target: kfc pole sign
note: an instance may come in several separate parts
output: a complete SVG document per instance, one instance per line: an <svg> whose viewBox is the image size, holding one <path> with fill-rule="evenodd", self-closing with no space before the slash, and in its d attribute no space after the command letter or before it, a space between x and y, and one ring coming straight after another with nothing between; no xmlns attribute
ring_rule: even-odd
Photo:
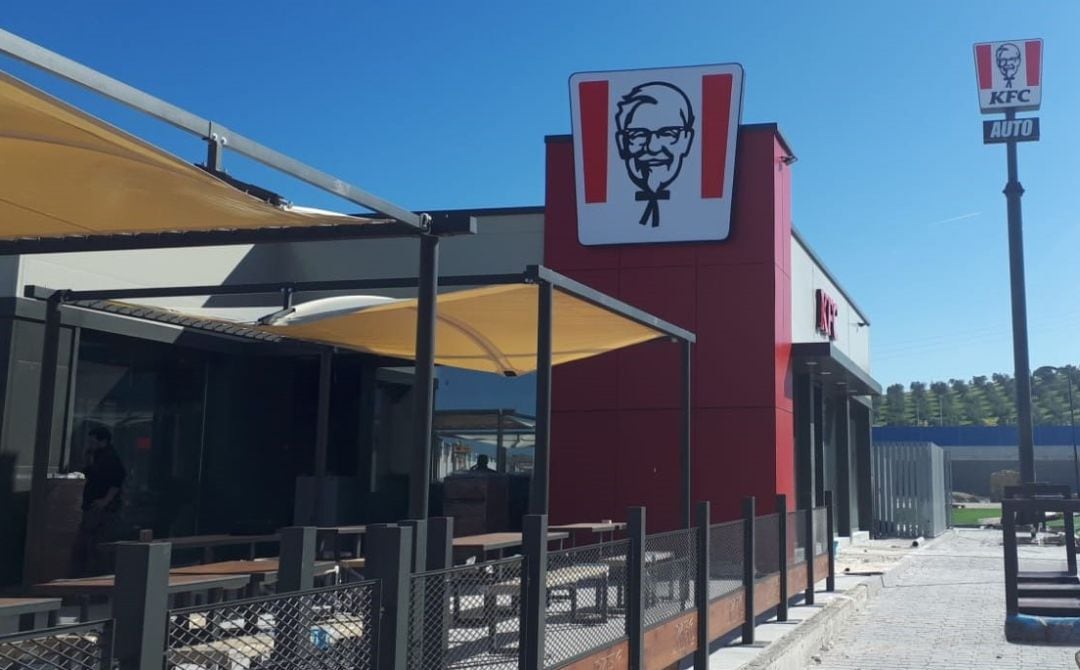
<svg viewBox="0 0 1080 670"><path fill-rule="evenodd" d="M982 113L998 113L1008 111L1027 111L1039 109L1041 102L1041 81L1043 41L1039 39L978 43L974 46L980 105Z"/></svg>
<svg viewBox="0 0 1080 670"><path fill-rule="evenodd" d="M743 72L739 64L645 70L579 73L570 78L579 242L585 245L634 244L721 240L729 236L736 141L741 112Z"/></svg>

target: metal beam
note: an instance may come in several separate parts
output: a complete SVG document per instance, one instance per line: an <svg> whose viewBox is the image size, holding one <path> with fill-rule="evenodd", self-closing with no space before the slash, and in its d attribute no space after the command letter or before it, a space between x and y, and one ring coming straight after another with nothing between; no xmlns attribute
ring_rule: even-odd
<svg viewBox="0 0 1080 670"><path fill-rule="evenodd" d="M434 383L437 305L437 294L440 281L438 275L438 237L427 235L420 238L419 289L417 307L415 377L414 386L412 471L409 503L410 519L427 520L430 483L434 400Z"/></svg>
<svg viewBox="0 0 1080 670"><path fill-rule="evenodd" d="M0 30L0 51L23 62L86 88L204 139L218 139L224 147L253 159L267 166L410 226L416 232L427 231L423 216L416 214L247 138L226 128L47 49L7 31Z"/></svg>
<svg viewBox="0 0 1080 670"><path fill-rule="evenodd" d="M619 300L543 266L529 265L525 273L532 282L547 282L565 293L608 310L647 327L680 340L692 342L697 341L694 333L670 323L629 304Z"/></svg>
<svg viewBox="0 0 1080 670"><path fill-rule="evenodd" d="M536 409L534 455L534 462L529 501L530 514L549 514L550 438L552 358L552 332L553 286L546 281L540 281L539 285L536 374Z"/></svg>

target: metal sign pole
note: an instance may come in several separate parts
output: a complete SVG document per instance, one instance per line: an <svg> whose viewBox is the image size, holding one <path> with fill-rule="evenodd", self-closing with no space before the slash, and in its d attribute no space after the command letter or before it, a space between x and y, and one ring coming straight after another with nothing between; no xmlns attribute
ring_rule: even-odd
<svg viewBox="0 0 1080 670"><path fill-rule="evenodd" d="M1019 435L1019 462L1021 482L1030 483L1035 481L1032 422L1031 393L1026 301L1021 201L1024 190L1017 177L1017 141L1011 138L1007 143L1007 162L1008 180L1004 190L1007 201L1014 362ZM1015 111L1010 109L1005 112L1006 121L1015 120Z"/></svg>

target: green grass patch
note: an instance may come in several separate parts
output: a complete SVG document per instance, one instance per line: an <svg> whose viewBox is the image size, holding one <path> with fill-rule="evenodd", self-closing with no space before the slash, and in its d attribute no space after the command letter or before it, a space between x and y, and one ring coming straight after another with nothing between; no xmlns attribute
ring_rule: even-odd
<svg viewBox="0 0 1080 670"><path fill-rule="evenodd" d="M1000 506L989 508L952 508L952 522L953 526L976 526L980 525L980 519L1000 517L1001 513Z"/></svg>

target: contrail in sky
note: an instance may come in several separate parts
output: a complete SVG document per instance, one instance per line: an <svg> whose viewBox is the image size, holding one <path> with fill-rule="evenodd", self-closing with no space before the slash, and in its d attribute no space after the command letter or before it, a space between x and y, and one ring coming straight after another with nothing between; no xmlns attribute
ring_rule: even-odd
<svg viewBox="0 0 1080 670"><path fill-rule="evenodd" d="M927 225L938 225L955 222L980 216L982 212L971 212L965 214L933 222Z"/></svg>

